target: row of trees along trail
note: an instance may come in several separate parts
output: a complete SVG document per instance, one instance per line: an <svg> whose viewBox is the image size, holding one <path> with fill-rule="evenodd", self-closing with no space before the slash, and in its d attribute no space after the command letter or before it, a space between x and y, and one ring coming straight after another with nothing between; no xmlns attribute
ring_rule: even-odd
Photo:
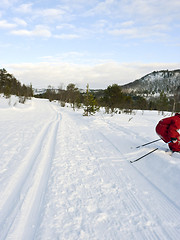
<svg viewBox="0 0 180 240"><path fill-rule="evenodd" d="M47 98L51 101L56 100L60 101L61 105L65 107L65 103L70 103L73 108L77 108L84 107L84 113L83 115L87 116L95 113L100 107L104 107L106 109L106 113L120 113L122 109L128 113L131 113L133 109L148 110L169 111L171 112L180 111L180 89L175 91L175 95L170 97L163 92L160 93L157 97L143 96L133 93L128 94L123 92L121 86L115 84L108 86L106 90L99 89L101 90L90 90L88 83L85 91L78 89L75 84L71 83L64 89L60 88L55 90L53 87L49 86L45 93L37 95L35 97Z"/></svg>
<svg viewBox="0 0 180 240"><path fill-rule="evenodd" d="M104 107L107 113L120 113L122 110L128 112L126 113L131 113L133 109L148 110L168 111L173 112L180 112L180 86L174 90L174 95L168 96L162 91L157 97L136 94L132 92L128 94L124 92L120 86L116 84L112 84L105 89L95 90L90 90L88 83L85 91L78 89L75 84L71 83L67 85L66 90L61 87L56 89L51 86L49 86L45 92L40 94L35 95L34 97L43 98L49 99L50 101L57 100L60 102L61 106L65 106L66 103L70 103L73 109L78 108L84 108L84 116L95 114L95 112L99 110L100 107ZM10 97L10 95L15 95L26 98L33 96L33 92L32 85L27 86L21 83L11 74L9 74L4 68L0 70L0 93L3 93L6 97Z"/></svg>

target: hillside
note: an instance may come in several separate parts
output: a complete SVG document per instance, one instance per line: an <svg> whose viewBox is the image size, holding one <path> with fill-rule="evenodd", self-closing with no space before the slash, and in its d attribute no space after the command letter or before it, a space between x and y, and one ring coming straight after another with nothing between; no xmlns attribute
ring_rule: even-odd
<svg viewBox="0 0 180 240"><path fill-rule="evenodd" d="M137 111L132 115L123 114L111 116L100 112L94 117L82 117L82 110L74 111L70 108L61 108L57 103L42 99L33 99L22 106L12 103L17 99L11 99L11 104L7 104L8 100L0 97L0 202L0 240L43 240L54 239L81 240L153 240L157 239L170 240L179 240L180 232L180 153L175 153L171 156L166 152L167 146L164 142L160 141L145 147L136 150L136 146L158 138L154 130L157 123L163 116L154 111ZM158 147L159 150L132 164L129 162Z"/></svg>
<svg viewBox="0 0 180 240"><path fill-rule="evenodd" d="M135 93L147 93L153 95L158 93L163 92L169 95L171 95L175 93L180 87L180 70L175 70L171 71L165 70L161 70L163 71L155 71L146 75L145 76L130 83L123 85L122 88L124 91L129 92L129 93L133 91Z"/></svg>

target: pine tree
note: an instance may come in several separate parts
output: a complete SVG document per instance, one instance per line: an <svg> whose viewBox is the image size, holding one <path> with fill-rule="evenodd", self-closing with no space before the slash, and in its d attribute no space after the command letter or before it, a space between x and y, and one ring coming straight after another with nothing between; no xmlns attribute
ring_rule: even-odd
<svg viewBox="0 0 180 240"><path fill-rule="evenodd" d="M108 86L108 87L104 92L104 96L103 100L105 105L108 110L108 113L110 108L111 112L114 112L114 109L117 108L123 108L124 106L125 99L125 95L122 92L122 90L120 86L116 84L111 85L113 86Z"/></svg>
<svg viewBox="0 0 180 240"><path fill-rule="evenodd" d="M99 109L99 105L98 107L96 100L93 95L93 94L90 93L89 88L89 84L87 84L85 97L84 102L85 108L84 106L84 111L83 116L87 116L95 114Z"/></svg>

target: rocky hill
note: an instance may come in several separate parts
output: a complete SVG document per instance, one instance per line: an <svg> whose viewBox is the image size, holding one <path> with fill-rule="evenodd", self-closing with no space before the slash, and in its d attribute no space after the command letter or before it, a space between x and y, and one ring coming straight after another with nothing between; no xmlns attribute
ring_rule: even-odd
<svg viewBox="0 0 180 240"><path fill-rule="evenodd" d="M162 92L166 93L168 95L173 95L178 92L180 91L180 69L176 70L169 71L167 70L155 71L149 74L145 75L145 76L130 83L125 85L121 86L124 92L132 93L130 92L132 92L140 94L148 94L153 95L158 94Z"/></svg>

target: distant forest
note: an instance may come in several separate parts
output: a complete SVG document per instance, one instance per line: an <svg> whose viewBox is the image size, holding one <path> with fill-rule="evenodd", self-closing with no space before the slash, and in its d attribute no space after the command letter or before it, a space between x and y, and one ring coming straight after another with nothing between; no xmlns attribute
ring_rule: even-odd
<svg viewBox="0 0 180 240"><path fill-rule="evenodd" d="M116 84L109 85L106 90L90 90L88 83L85 91L78 89L74 83L70 83L65 90L61 88L57 89L50 86L48 88L44 93L36 95L35 97L46 98L50 100L50 101L57 100L61 103L62 107L66 103L70 103L74 109L80 107L82 103L88 109L89 106L93 113L101 107L105 107L106 113L119 113L123 112L130 113L135 109L140 110L156 110L161 111L180 112L180 98L179 94L171 96L172 97L167 96L163 91L158 96L154 97L155 96L150 96L146 97L145 93L144 96L133 93L128 94L128 93L123 92L122 87Z"/></svg>
<svg viewBox="0 0 180 240"><path fill-rule="evenodd" d="M0 69L0 93L3 93L5 97L9 98L11 95L15 95L21 97L22 97L25 99L33 96L33 92L32 85L28 86L25 85L20 83L12 74L10 74L3 68L4 69Z"/></svg>
<svg viewBox="0 0 180 240"><path fill-rule="evenodd" d="M75 84L71 83L67 85L66 89L61 89L63 88L56 89L51 86L49 86L45 92L40 94L33 95L33 89L31 84L28 86L20 83L14 76L10 74L4 69L0 69L0 93L4 94L4 96L8 98L12 95L16 95L25 99L32 97L49 99L50 102L56 100L60 102L61 106L65 106L66 102L67 103L71 104L72 108L84 108L84 115L89 115L93 114L98 111L100 107L104 107L107 113L119 113L123 112L130 113L135 109L140 110L156 110L161 111L180 112L180 100L178 94L170 97L163 92L162 92L156 97L144 96L131 93L132 94L125 93L119 85L115 84L109 85L106 89L102 90L90 90L88 83L85 91L81 91L83 90L77 88Z"/></svg>

